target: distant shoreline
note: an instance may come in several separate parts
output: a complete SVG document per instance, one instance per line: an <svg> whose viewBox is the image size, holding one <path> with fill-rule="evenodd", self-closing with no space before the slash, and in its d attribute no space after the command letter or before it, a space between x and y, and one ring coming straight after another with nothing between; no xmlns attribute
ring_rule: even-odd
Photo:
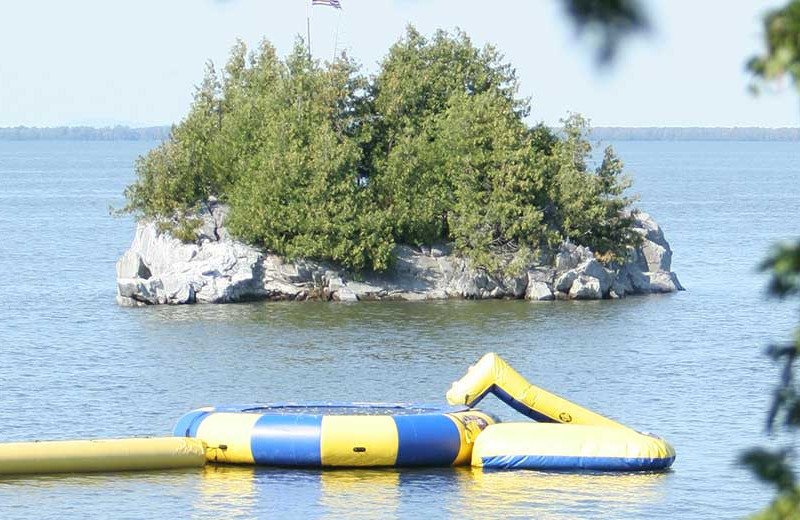
<svg viewBox="0 0 800 520"><path fill-rule="evenodd" d="M590 140L613 141L800 141L800 128L722 127L594 127L590 135Z"/></svg>
<svg viewBox="0 0 800 520"><path fill-rule="evenodd" d="M591 130L590 140L595 141L800 141L800 128L722 127L596 127ZM126 126L102 127L76 126L54 127L19 127L0 127L0 141L27 141L48 140L71 141L127 141L166 140L171 130L171 126L158 126L134 128Z"/></svg>
<svg viewBox="0 0 800 520"><path fill-rule="evenodd" d="M0 141L41 141L48 140L71 141L142 141L155 140L162 141L167 139L171 130L171 126L160 126L133 128L126 126L102 127L78 126L46 127L33 127L19 126L17 127L0 127Z"/></svg>

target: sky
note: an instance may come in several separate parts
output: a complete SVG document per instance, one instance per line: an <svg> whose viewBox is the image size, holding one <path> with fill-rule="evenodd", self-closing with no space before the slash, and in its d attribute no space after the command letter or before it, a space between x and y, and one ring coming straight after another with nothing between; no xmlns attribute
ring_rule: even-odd
<svg viewBox="0 0 800 520"><path fill-rule="evenodd" d="M799 126L800 98L791 88L776 88L755 98L747 92L749 77L744 68L745 60L761 49L761 16L768 9L782 4L782 0L644 0L654 30L627 41L612 67L598 67L590 39L578 36L563 11L562 0L341 0L342 10L318 6L311 9L311 37L314 57L324 60L332 58L335 45L358 60L366 72L374 72L389 46L401 36L408 23L427 35L439 28L465 30L477 44L493 43L517 70L523 95L532 97L531 121L556 125L570 110L587 116L594 126ZM147 126L177 123L185 116L208 59L222 66L237 37L253 48L265 37L285 56L298 34L305 34L309 0L26 0L0 3L0 126L116 125Z"/></svg>

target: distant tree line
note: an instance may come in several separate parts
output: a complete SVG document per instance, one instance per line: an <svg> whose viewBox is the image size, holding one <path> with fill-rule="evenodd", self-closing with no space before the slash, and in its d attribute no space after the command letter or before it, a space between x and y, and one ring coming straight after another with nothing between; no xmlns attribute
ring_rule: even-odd
<svg viewBox="0 0 800 520"><path fill-rule="evenodd" d="M137 128L133 128L126 126L119 126L98 128L85 126L39 127L16 126L12 127L0 128L0 140L13 141L42 140L106 141L116 141L129 140L133 141L154 140L162 141L169 137L170 131L170 126L161 126Z"/></svg>
<svg viewBox="0 0 800 520"><path fill-rule="evenodd" d="M384 270L392 264L395 244L427 245L448 240L458 252L488 270L518 270L565 239L588 246L608 260L623 257L640 236L631 230L630 199L623 194L629 183L622 174L622 164L609 147L597 168L591 166L586 121L575 114L567 118L560 136L542 125L530 127L526 122L530 100L518 97L518 82L515 71L492 45L477 49L464 33L437 32L429 39L412 28L391 47L375 75L367 78L346 55L324 65L310 58L301 40L284 60L267 41L251 53L239 42L221 72L210 64L187 117L173 128L169 139L136 162L137 181L126 190L128 212L155 219L182 239L192 239L198 210L212 197L230 204L229 229L237 237L290 258L313 258L333 261L353 270Z"/></svg>
<svg viewBox="0 0 800 520"><path fill-rule="evenodd" d="M608 141L786 141L800 141L800 128L722 127L593 127L590 135L593 140ZM163 141L169 137L171 126L160 126L133 128L126 126L104 127L72 126L56 127L35 127L19 126L17 127L0 127L0 140L12 141L37 140L84 140L88 141L149 140Z"/></svg>
<svg viewBox="0 0 800 520"><path fill-rule="evenodd" d="M800 128L722 127L594 127L591 134L592 139L607 141L626 141L631 140L654 141L800 141Z"/></svg>

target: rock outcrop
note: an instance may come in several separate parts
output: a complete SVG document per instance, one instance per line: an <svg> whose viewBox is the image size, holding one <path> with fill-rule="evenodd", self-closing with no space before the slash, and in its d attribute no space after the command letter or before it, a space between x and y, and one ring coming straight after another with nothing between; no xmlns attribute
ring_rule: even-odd
<svg viewBox="0 0 800 520"><path fill-rule="evenodd" d="M534 300L621 298L628 295L669 292L683 290L675 274L670 271L672 252L658 224L647 213L637 212L635 230L643 236L642 245L633 250L624 265L607 267L600 263L588 248L565 242L550 262L530 266L519 275L498 277L472 267L469 261L454 255L447 244L418 249L407 246L397 246L395 266L389 272L355 275L332 264L307 260L286 261L281 257L234 240L224 227L225 206L214 204L204 218L196 243L184 243L167 233L159 231L155 223L139 222L132 245L117 262L117 300L120 305L219 303L259 300L291 300L324 299L348 302L363 300L423 300L453 298L483 299L496 298L523 298Z"/></svg>

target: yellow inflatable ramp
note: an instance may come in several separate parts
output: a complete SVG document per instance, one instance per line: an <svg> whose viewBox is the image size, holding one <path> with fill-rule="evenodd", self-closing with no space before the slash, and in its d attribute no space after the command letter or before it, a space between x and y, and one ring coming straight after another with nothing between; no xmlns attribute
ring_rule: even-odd
<svg viewBox="0 0 800 520"><path fill-rule="evenodd" d="M551 422L629 429L623 425L562 398L530 383L495 353L487 353L474 365L469 368L467 374L453 384L445 396L451 405L465 405L472 407L485 397L490 392L519 412L539 422Z"/></svg>
<svg viewBox="0 0 800 520"><path fill-rule="evenodd" d="M105 472L144 470L154 470L203 466L206 461L204 443L197 439L178 437L166 437L162 438L142 438L0 443L0 475L23 474Z"/></svg>

